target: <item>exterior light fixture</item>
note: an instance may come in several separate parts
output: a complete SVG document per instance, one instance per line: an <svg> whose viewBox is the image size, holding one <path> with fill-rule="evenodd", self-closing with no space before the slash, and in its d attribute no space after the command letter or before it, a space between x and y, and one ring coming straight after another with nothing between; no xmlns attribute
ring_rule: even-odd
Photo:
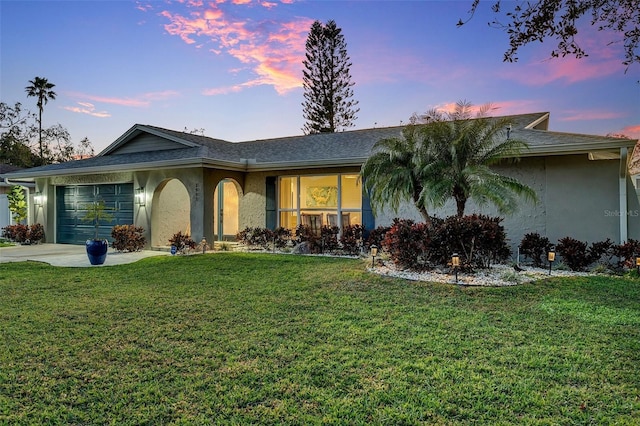
<svg viewBox="0 0 640 426"><path fill-rule="evenodd" d="M43 196L41 192L35 192L34 197L34 205L37 206L42 206L43 204Z"/></svg>
<svg viewBox="0 0 640 426"><path fill-rule="evenodd" d="M455 275L456 285L458 282L458 270L460 266L460 258L458 254L457 253L453 253L451 260L451 264L454 269Z"/></svg>
<svg viewBox="0 0 640 426"><path fill-rule="evenodd" d="M509 123L506 128L507 134L507 140L510 140L510 136L512 129L512 125Z"/></svg>
<svg viewBox="0 0 640 426"><path fill-rule="evenodd" d="M146 204L146 196L144 187L140 187L135 190L135 199L136 203L140 206L145 206Z"/></svg>
<svg viewBox="0 0 640 426"><path fill-rule="evenodd" d="M636 266L638 274L639 276L640 274L640 256L639 256L637 257L636 258Z"/></svg>
<svg viewBox="0 0 640 426"><path fill-rule="evenodd" d="M552 250L548 252L547 257L549 264L549 275L551 275L552 265L555 260L555 251Z"/></svg>
<svg viewBox="0 0 640 426"><path fill-rule="evenodd" d="M377 256L378 252L378 248L376 245L372 245L370 248L370 250L372 258L372 268L376 267L375 266L375 257Z"/></svg>

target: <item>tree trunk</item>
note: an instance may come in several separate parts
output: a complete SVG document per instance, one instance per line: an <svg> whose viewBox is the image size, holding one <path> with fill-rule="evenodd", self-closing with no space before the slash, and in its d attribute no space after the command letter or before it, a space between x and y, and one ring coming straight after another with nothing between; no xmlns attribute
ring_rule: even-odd
<svg viewBox="0 0 640 426"><path fill-rule="evenodd" d="M40 107L39 110L39 154L41 159L43 159L43 155L42 136L42 119L41 121L42 113L42 107Z"/></svg>
<svg viewBox="0 0 640 426"><path fill-rule="evenodd" d="M455 187L453 191L453 196L456 202L457 216L459 217L463 217L464 215L465 208L467 199L467 197L462 189L458 187Z"/></svg>

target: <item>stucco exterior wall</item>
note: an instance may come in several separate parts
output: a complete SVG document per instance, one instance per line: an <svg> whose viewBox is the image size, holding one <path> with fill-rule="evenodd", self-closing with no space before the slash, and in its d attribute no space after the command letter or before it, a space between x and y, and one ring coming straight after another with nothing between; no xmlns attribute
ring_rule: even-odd
<svg viewBox="0 0 640 426"><path fill-rule="evenodd" d="M239 230L249 227L266 227L266 176L274 176L274 173L264 172L255 172L246 174L244 189L244 194L240 195L239 200Z"/></svg>
<svg viewBox="0 0 640 426"><path fill-rule="evenodd" d="M526 233L535 232L547 237L553 242L566 236L589 242L601 241L609 238L616 243L620 243L619 180L620 160L589 160L587 154L567 156L552 156L541 158L523 158L520 162L510 165L506 164L496 168L503 174L514 177L533 188L538 195L538 203L534 204L522 200L519 210L511 215L501 215L513 254L517 253L517 247ZM628 210L622 214L628 218L628 238L640 239L640 205L631 181L627 179ZM397 213L384 208L376 216L376 225L388 226L396 216L423 221L417 210L411 203L404 203ZM479 207L469 200L465 214L477 213L498 216L496 209L491 206ZM455 205L451 199L443 208L430 210L431 214L440 217L445 217L455 214Z"/></svg>

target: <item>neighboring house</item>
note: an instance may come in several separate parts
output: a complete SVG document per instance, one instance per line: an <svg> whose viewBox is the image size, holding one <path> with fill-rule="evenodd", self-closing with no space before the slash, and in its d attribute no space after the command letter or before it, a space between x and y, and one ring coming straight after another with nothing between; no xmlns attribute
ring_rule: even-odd
<svg viewBox="0 0 640 426"><path fill-rule="evenodd" d="M4 174L21 170L21 168L12 165L0 163L0 229L12 224L13 224L13 219L9 207L8 195L16 185L21 186L26 189L27 200L31 200L31 190L35 187L34 183L8 181L2 177ZM30 208L29 212L30 216L32 212L31 203L28 202Z"/></svg>
<svg viewBox="0 0 640 426"><path fill-rule="evenodd" d="M51 165L10 173L8 178L35 181L39 202L33 221L43 223L49 242L81 244L91 236L91 227L81 221L83 205L96 199L102 199L115 210L113 225L131 223L143 227L152 248L167 246L169 238L178 231L189 233L195 241L231 239L244 227L295 228L297 224L346 226L359 223L369 230L379 225L388 225L397 216L420 220L416 209L408 202L397 214L386 210L373 213L359 178L360 168L379 139L401 136L402 127L370 129L235 143L177 131L136 124L96 157L83 160ZM523 203L519 212L506 218L504 223L514 248L526 232L538 232L554 241L567 235L586 241L640 239L639 201L627 171L628 159L635 144L634 140L547 131L549 112L508 116L512 128L509 137L527 142L530 148L517 163L506 162L500 167L506 173L519 178L537 191L539 203L535 205ZM469 205L466 211L493 214L491 206L481 210ZM435 213L441 217L454 211L449 205Z"/></svg>

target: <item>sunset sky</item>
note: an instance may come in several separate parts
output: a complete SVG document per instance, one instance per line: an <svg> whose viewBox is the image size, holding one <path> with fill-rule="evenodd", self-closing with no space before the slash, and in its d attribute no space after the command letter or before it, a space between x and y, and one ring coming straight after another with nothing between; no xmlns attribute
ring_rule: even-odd
<svg viewBox="0 0 640 426"><path fill-rule="evenodd" d="M584 59L549 59L553 40L522 48L519 63L501 62L509 41L505 33L486 24L493 19L486 1L468 24L457 29L456 21L467 18L472 0L448 1L254 1L250 0L186 1L0 1L0 101L12 104L19 102L36 113L36 98L27 98L24 88L34 76L44 77L56 85L57 99L46 104L42 126L61 124L70 131L74 144L87 136L99 152L137 122L179 130L204 129L205 135L233 142L302 134L302 62L307 34L313 20L334 20L343 31L352 63L352 79L360 110L354 129L400 125L413 114L444 107L465 99L476 104L493 103L497 115L551 111L550 130L603 135L614 133L640 139L640 64L624 70L622 46L615 34L598 32L584 20L577 42L591 55Z"/></svg>

